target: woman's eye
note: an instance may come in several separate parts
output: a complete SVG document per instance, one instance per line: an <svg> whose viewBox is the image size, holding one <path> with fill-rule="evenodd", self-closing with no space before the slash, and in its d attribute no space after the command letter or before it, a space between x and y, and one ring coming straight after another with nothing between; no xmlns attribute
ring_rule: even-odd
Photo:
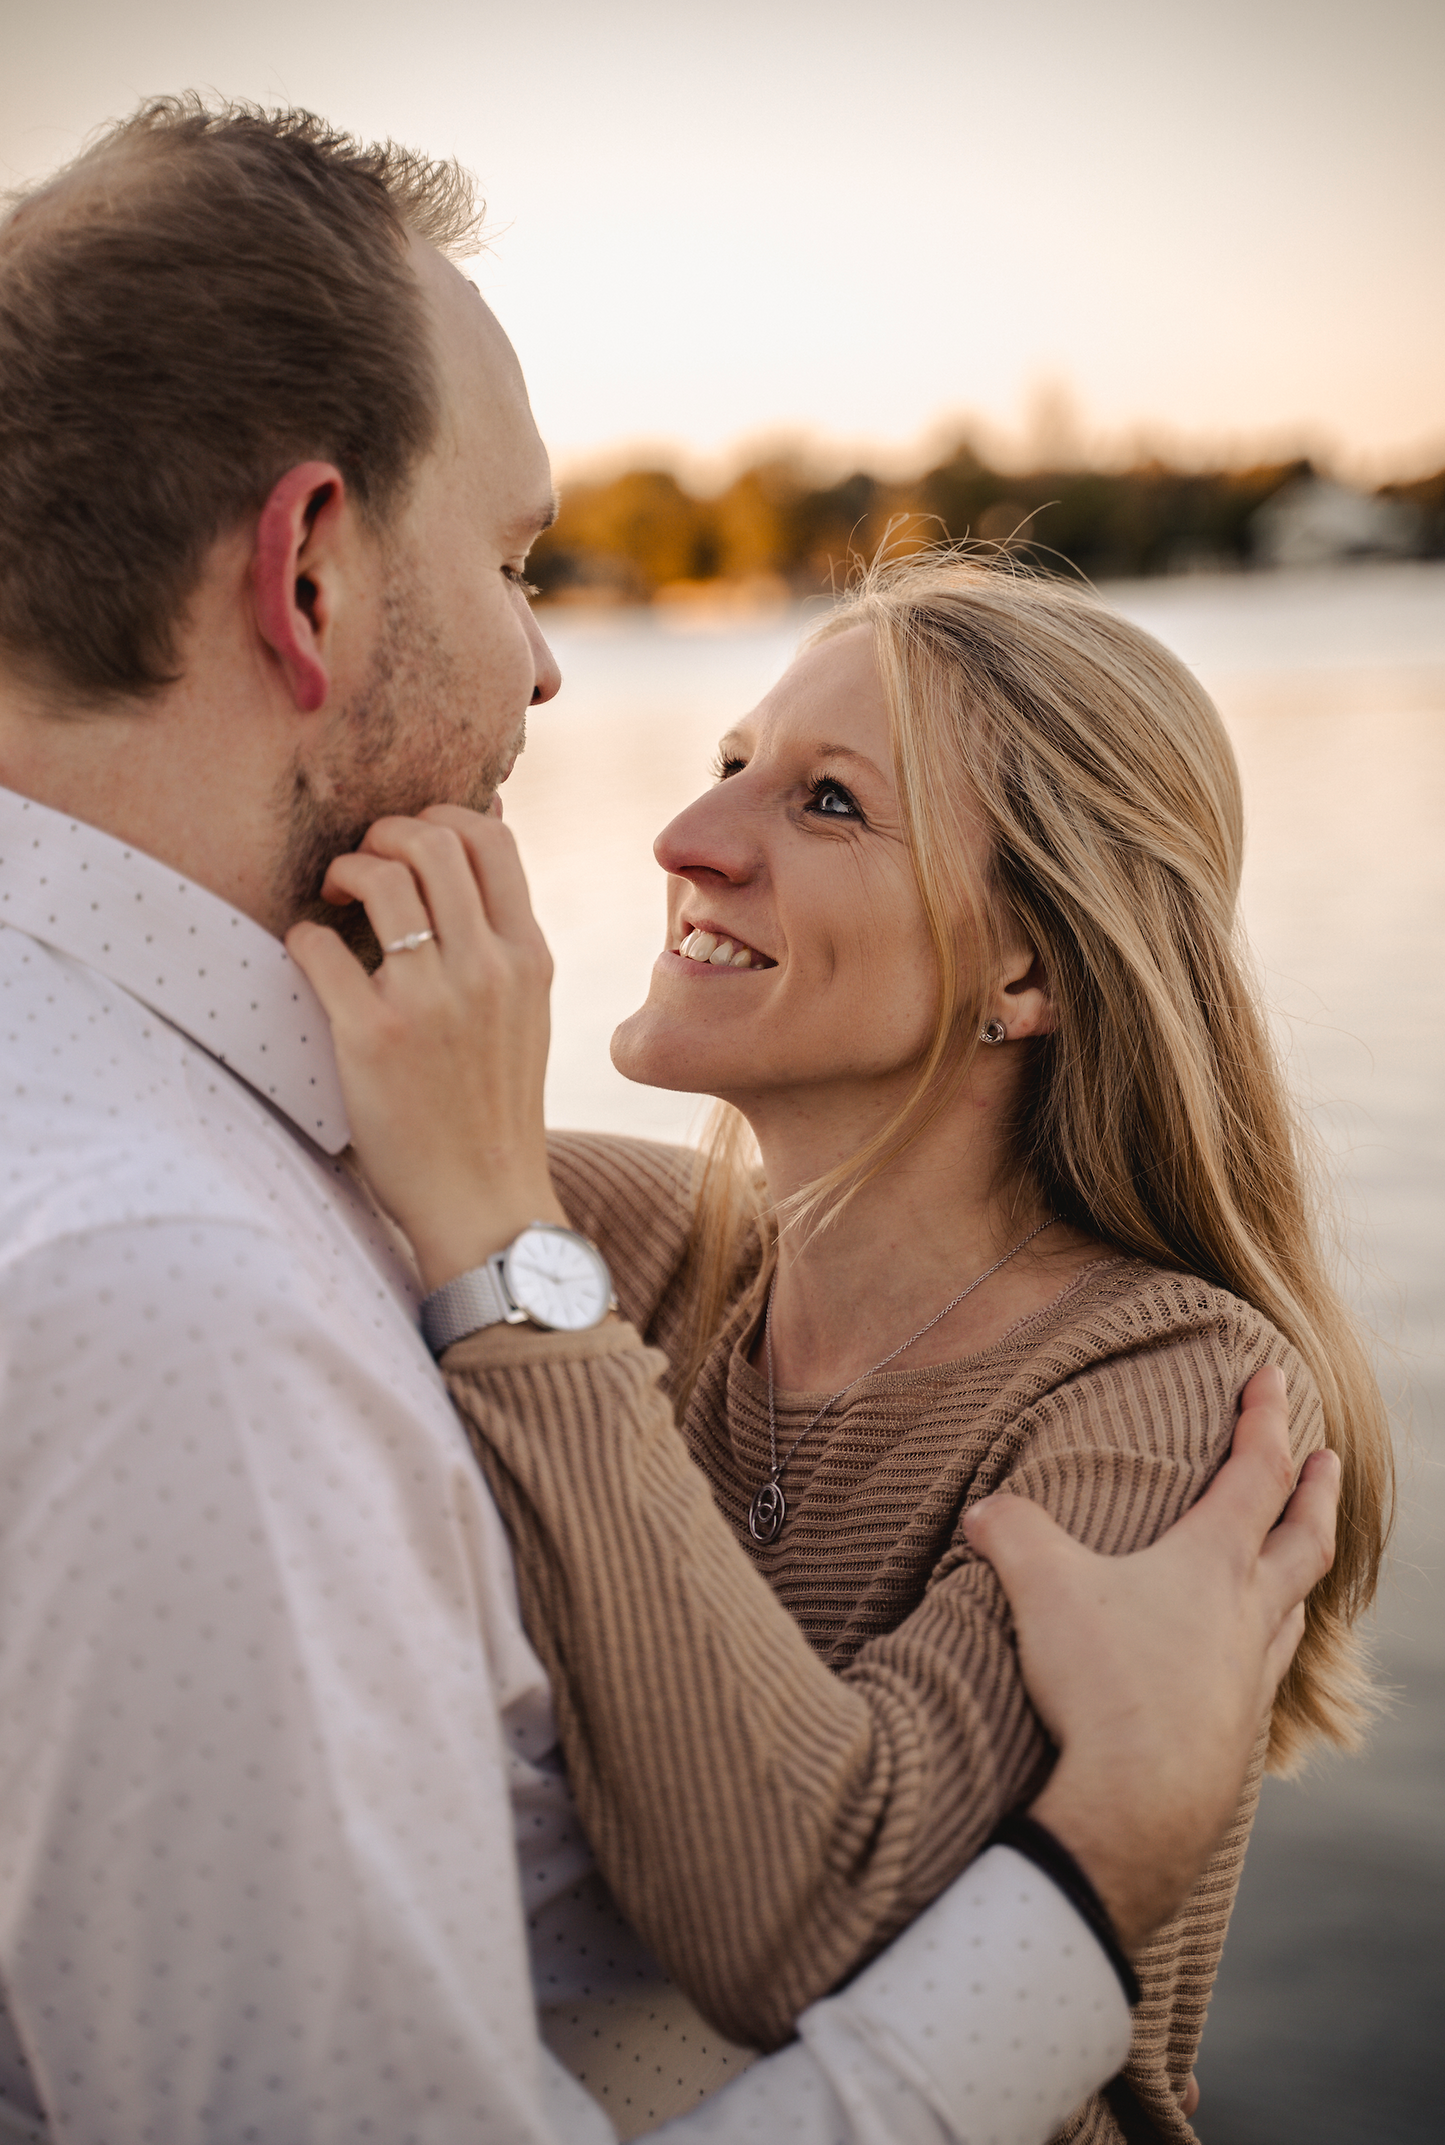
<svg viewBox="0 0 1445 2145"><path fill-rule="evenodd" d="M819 816L861 820L863 815L856 801L844 786L830 778L820 778L811 783L808 809Z"/></svg>
<svg viewBox="0 0 1445 2145"><path fill-rule="evenodd" d="M528 582L520 570L509 565L504 565L502 569L505 578L529 599L535 597L541 592L537 586Z"/></svg>
<svg viewBox="0 0 1445 2145"><path fill-rule="evenodd" d="M712 771L715 780L724 781L742 770L746 763L738 756L720 752L714 759Z"/></svg>

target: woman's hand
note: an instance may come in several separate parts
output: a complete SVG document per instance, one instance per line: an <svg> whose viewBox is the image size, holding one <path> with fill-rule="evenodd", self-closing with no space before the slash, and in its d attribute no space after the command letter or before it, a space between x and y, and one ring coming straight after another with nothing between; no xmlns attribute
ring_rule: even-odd
<svg viewBox="0 0 1445 2145"><path fill-rule="evenodd" d="M516 844L499 817L441 804L413 818L391 817L373 824L359 850L333 862L321 891L338 905L360 900L383 948L419 931L435 935L414 950L390 952L371 976L335 933L314 922L297 923L286 937L287 949L316 991L330 1020L355 1147L377 1196L411 1239L428 1290L481 1263L533 1220L566 1221L548 1177L542 1099L549 1034L550 954L533 916Z"/></svg>

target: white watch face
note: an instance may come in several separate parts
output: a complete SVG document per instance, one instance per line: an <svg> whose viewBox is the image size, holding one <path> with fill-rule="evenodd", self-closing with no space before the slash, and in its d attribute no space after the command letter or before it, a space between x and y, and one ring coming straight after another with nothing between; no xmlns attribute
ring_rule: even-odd
<svg viewBox="0 0 1445 2145"><path fill-rule="evenodd" d="M534 1227L522 1232L506 1253L504 1263L505 1284L514 1302L541 1326L568 1331L582 1330L600 1322L610 1306L612 1292L609 1273L599 1253L580 1236L559 1227Z"/></svg>

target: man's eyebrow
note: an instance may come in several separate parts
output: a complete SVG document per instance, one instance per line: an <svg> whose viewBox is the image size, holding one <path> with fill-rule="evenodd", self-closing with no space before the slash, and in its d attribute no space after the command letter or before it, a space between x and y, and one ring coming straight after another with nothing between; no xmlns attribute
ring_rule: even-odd
<svg viewBox="0 0 1445 2145"><path fill-rule="evenodd" d="M514 551L525 554L541 534L556 521L560 504L559 495L554 491L548 499L529 512L521 511L506 529L506 540Z"/></svg>

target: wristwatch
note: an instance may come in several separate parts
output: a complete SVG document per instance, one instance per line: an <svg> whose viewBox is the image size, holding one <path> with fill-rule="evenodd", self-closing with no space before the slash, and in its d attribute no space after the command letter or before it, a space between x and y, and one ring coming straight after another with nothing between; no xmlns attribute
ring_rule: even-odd
<svg viewBox="0 0 1445 2145"><path fill-rule="evenodd" d="M421 1328L429 1349L438 1357L457 1340L495 1323L531 1323L546 1330L581 1331L598 1325L616 1305L610 1273L601 1253L586 1237L561 1225L539 1221L531 1224L503 1251L431 1292L421 1304Z"/></svg>

